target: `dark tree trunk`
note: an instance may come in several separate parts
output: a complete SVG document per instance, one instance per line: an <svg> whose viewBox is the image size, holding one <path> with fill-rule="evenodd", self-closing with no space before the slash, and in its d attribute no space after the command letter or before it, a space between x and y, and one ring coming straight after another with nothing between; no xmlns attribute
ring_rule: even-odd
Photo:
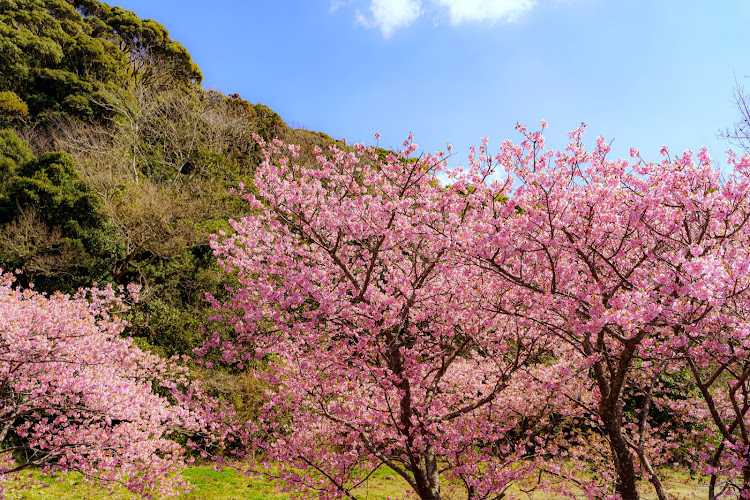
<svg viewBox="0 0 750 500"><path fill-rule="evenodd" d="M639 498L634 462L634 458L630 450L627 442L622 433L622 427L623 417L621 408L618 400L613 404L603 404L600 408L600 417L607 431L611 450L615 461L615 467L618 478L616 490L621 496L623 500L638 500Z"/></svg>

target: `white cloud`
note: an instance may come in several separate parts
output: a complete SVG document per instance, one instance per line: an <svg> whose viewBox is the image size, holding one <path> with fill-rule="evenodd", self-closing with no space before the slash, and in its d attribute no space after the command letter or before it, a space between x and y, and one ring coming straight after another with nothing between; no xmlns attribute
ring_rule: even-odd
<svg viewBox="0 0 750 500"><path fill-rule="evenodd" d="M449 8L451 23L455 25L465 22L474 22L485 21L493 23L498 21L509 22L515 22L523 14L531 10L536 3L536 0L434 0L438 5Z"/></svg>
<svg viewBox="0 0 750 500"><path fill-rule="evenodd" d="M430 0L431 7L425 9L435 14L438 8L447 8L451 24L458 25L467 22L515 22L524 14L531 10L536 5L538 0ZM356 23L369 28L378 28L385 38L389 38L393 33L399 29L408 27L425 14L422 4L423 0L369 0L369 16L357 9L355 13ZM336 11L344 5L350 4L352 0L330 0L331 12ZM433 17L433 26L438 26L438 17ZM583 0L554 0L560 2L585 1Z"/></svg>
<svg viewBox="0 0 750 500"><path fill-rule="evenodd" d="M330 2L329 13L333 13L339 10L342 6L346 4L347 3L343 0L331 0Z"/></svg>
<svg viewBox="0 0 750 500"><path fill-rule="evenodd" d="M408 27L422 15L421 0L372 0L369 9L372 14L372 18L368 19L359 11L356 12L356 18L358 23L368 27L376 27L380 29L384 37L388 38L398 29Z"/></svg>

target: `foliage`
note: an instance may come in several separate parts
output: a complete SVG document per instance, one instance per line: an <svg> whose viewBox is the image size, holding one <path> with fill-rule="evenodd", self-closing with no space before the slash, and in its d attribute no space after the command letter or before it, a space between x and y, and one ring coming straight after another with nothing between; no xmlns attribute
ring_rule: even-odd
<svg viewBox="0 0 750 500"><path fill-rule="evenodd" d="M144 286L144 300L131 311L132 334L144 339L159 352L173 354L190 354L202 339L201 327L207 324L211 311L204 299L204 293L220 294L227 279L219 270L208 246L210 233L229 228L227 220L241 216L245 207L227 192L241 182L251 185L256 164L260 162L260 150L250 134L292 134L278 115L263 105L253 105L235 95L227 97L215 91L206 91L170 80L170 73L158 67L148 69L152 79L136 81L125 90L102 89L97 106L107 111L108 120L94 123L72 118L58 118L51 123L56 147L70 153L85 184L101 200L105 215L116 228L124 248L113 263L110 276L117 283L138 282ZM305 143L304 154L311 158L313 146L329 138L300 131L293 134L296 139Z"/></svg>
<svg viewBox="0 0 750 500"><path fill-rule="evenodd" d="M21 139L12 131L8 129L0 129L0 184L4 184L11 176L15 175L21 165L33 158L32 150L27 143Z"/></svg>
<svg viewBox="0 0 750 500"><path fill-rule="evenodd" d="M133 324L128 334L145 339L157 352L168 356L179 354L192 354L193 350L201 346L204 339L203 328L211 323L210 318L213 314L205 299L205 293L210 291L219 295L226 281L212 255L209 247L205 246L186 249L179 255L169 259L157 259L150 263L139 267L139 271L149 285L143 293L143 300L129 311L128 319Z"/></svg>
<svg viewBox="0 0 750 500"><path fill-rule="evenodd" d="M94 95L98 82L119 87L130 81L149 78L144 61L154 60L172 69L172 78L182 82L201 82L200 71L182 45L170 39L167 30L156 21L139 19L134 13L93 0L7 0L0 3L0 89L13 93L28 105L30 114L36 118L42 113L59 112L87 118L95 113L89 102ZM23 110L16 105L16 113Z"/></svg>
<svg viewBox="0 0 750 500"><path fill-rule="evenodd" d="M35 158L29 155L28 146L22 143L9 131L3 131L8 156L3 156L5 174L0 179L0 227L4 228L0 241L0 265L6 268L23 270L22 280L26 283L34 281L40 290L52 292L56 290L71 291L90 283L107 279L113 262L122 251L118 236L104 214L100 201L83 183L69 155L63 152L47 153Z"/></svg>
<svg viewBox="0 0 750 500"><path fill-rule="evenodd" d="M7 122L23 119L27 117L29 113L27 104L16 94L11 91L0 91L0 120Z"/></svg>

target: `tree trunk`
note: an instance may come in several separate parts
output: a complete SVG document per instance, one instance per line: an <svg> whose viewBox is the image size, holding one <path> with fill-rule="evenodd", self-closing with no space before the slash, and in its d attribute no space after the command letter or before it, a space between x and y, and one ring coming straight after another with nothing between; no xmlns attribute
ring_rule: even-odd
<svg viewBox="0 0 750 500"><path fill-rule="evenodd" d="M414 476L415 489L417 494L421 500L442 500L440 489L440 478L436 455L432 445L428 445L427 450L419 456L417 467L413 472Z"/></svg>
<svg viewBox="0 0 750 500"><path fill-rule="evenodd" d="M428 489L430 495L429 500L441 500L440 491L440 478L438 466L434 448L432 445L429 445L425 454L426 476Z"/></svg>
<svg viewBox="0 0 750 500"><path fill-rule="evenodd" d="M389 369L402 380L395 385L402 391L399 410L399 418L401 426L400 432L406 436L407 448L413 449L413 426L411 418L414 414L410 382L404 371L404 359L401 349L401 330L395 335L391 334L388 339L390 344L388 362ZM419 454L410 454L411 470L414 476L415 490L421 500L442 500L440 494L440 475L434 446L427 444L427 449Z"/></svg>
<svg viewBox="0 0 750 500"><path fill-rule="evenodd" d="M618 401L615 401L614 405L604 405L600 406L600 417L607 431L611 450L614 458L616 471L618 478L616 490L621 496L622 500L638 500L639 498L634 462L634 458L630 451L628 444L622 433L622 425L623 415Z"/></svg>

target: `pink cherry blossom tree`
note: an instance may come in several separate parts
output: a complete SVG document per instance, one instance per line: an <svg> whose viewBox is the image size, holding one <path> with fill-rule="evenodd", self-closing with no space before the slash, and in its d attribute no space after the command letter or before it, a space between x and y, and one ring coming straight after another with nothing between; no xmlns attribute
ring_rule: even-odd
<svg viewBox="0 0 750 500"><path fill-rule="evenodd" d="M234 326L233 337L214 335L201 352L219 348L225 363L267 365L256 373L272 388L251 443L276 462L290 491L317 491L322 498L356 497L356 488L378 468L388 466L404 478L421 499L440 499L443 490L459 486L469 498L500 498L513 480L521 488L546 488L573 497L638 499L640 476L649 480L661 500L667 499L659 467L677 463L708 475L711 499L730 494L750 495L750 436L746 422L750 406L750 347L748 317L750 281L750 159L732 157L733 172L723 180L704 150L672 159L664 147L664 161L649 164L631 149L632 160L608 160L609 145L599 137L592 153L583 148L583 126L572 132L565 151L545 150L543 134L518 127L524 138L518 145L505 141L498 156L489 155L486 142L470 155L468 170L449 171L451 186L441 186L432 174L444 168L443 153L413 159L414 143L383 161L363 146L319 152L316 165L298 165L296 146L264 143L265 157L247 199L254 214L232 225L236 233L212 243L223 267L240 281L227 304L215 303L221 318Z"/></svg>
<svg viewBox="0 0 750 500"><path fill-rule="evenodd" d="M499 155L491 157L484 148L473 162L470 174L457 177L457 182L470 183L482 209L473 212L466 230L478 236L465 250L511 287L496 305L499 313L531 321L569 346L589 367L592 401L579 401L582 414L590 414L605 438L616 479L615 494L624 499L639 498L637 479L640 473L650 479L660 499L667 499L656 468L671 448L653 444L666 441L649 415L656 410L677 412L683 420L681 428L669 430L687 446L691 408L695 427L710 425L708 414L718 430L722 441L715 449L710 468L704 452L695 447L699 468L714 475L718 470L726 477L737 471L746 477L747 449L744 431L748 400L746 335L748 220L750 209L746 158L736 162L733 179L723 184L704 150L695 162L691 151L672 161L665 148L663 163L646 163L632 150L637 162L608 160L609 145L600 137L591 154L582 147L583 127L573 131L566 151L545 150L543 134L518 127L525 138L518 146L506 140ZM676 399L689 401L680 405L664 391L664 379L690 371L702 397L685 381ZM496 173L499 168L507 171L508 182L491 185L473 180L477 172ZM628 417L623 408L640 400L634 411L638 418ZM738 465L724 469L719 464L734 460ZM525 305L519 316L519 300Z"/></svg>
<svg viewBox="0 0 750 500"><path fill-rule="evenodd" d="M675 293L678 297L672 310L674 329L669 345L680 354L700 393L707 420L713 423L720 439L707 442L704 449L696 451L699 468L710 475L709 499L737 493L743 498L750 498L750 436L748 432L748 410L750 406L750 318L748 314L750 281L750 157L730 155L729 163L733 168L731 175L722 182L705 150L700 150L695 163L690 153L673 161L684 174L664 183L664 203L676 208L675 229L665 237L679 252L680 257L672 261Z"/></svg>
<svg viewBox="0 0 750 500"><path fill-rule="evenodd" d="M155 489L169 495L186 484L175 473L185 465L184 450L169 436L177 429L193 433L206 433L212 426L199 406L187 404L201 392L189 379L185 368L142 351L134 345L132 339L120 337L126 323L116 315L126 307L112 288L82 290L75 298L57 293L51 296L12 287L13 275L0 273L0 478L6 479L29 467L50 472L74 470L105 487L121 483L134 492L148 497Z"/></svg>
<svg viewBox="0 0 750 500"><path fill-rule="evenodd" d="M409 138L404 150L381 161L373 150L360 145L347 149L317 150L316 165L299 165L296 147L276 141L266 145L259 137L266 159L257 169L253 189L244 195L254 214L232 224L236 234L214 239L213 246L222 266L240 282L227 303L217 305L224 320L235 325L232 339L214 335L199 353L221 349L224 362L257 366L257 359L266 359L267 368L256 372L272 389L262 410L254 446L275 462L289 491L317 492L320 498L357 498L356 488L380 467L388 467L401 476L422 500L439 500L447 489L460 488L469 499L500 498L510 483L528 471L518 460L526 453L526 440L555 398L555 368L539 361L548 348L547 338L537 335L535 323L505 316L488 307L488 291L501 294L502 281L456 251L470 244L462 225L475 200L462 191L443 188L433 175L444 166L444 154L410 158L417 147ZM527 433L513 434L521 421L532 422ZM529 392L541 396L531 402Z"/></svg>

